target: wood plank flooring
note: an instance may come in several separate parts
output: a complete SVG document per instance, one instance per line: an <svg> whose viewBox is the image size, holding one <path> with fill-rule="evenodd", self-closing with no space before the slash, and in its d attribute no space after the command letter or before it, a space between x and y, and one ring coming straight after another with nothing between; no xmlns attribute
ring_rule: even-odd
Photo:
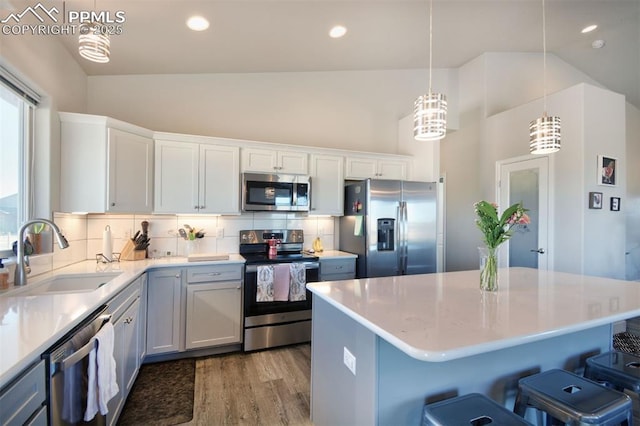
<svg viewBox="0 0 640 426"><path fill-rule="evenodd" d="M310 344L292 346L250 353L237 353L200 359L196 361L195 393L193 419L183 425L312 425L310 418L310 373L311 365Z"/></svg>

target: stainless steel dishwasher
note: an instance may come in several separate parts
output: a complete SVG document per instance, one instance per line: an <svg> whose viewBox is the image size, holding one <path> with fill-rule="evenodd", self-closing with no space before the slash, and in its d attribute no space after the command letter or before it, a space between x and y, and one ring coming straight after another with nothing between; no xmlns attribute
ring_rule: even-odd
<svg viewBox="0 0 640 426"><path fill-rule="evenodd" d="M87 374L89 353L96 345L95 335L105 323L109 321L111 316L108 312L108 305L103 305L73 329L41 356L46 361L48 406L48 425L106 425L106 417L98 413L92 421L86 423L83 419L87 404Z"/></svg>

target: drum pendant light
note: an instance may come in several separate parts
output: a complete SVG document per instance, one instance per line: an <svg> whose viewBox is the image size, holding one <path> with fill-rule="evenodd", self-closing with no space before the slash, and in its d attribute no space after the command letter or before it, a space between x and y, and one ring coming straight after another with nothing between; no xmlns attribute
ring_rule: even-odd
<svg viewBox="0 0 640 426"><path fill-rule="evenodd" d="M80 56L88 60L99 63L107 63L110 59L110 40L107 32L102 23L93 21L95 22L82 23L79 28L79 45L78 49ZM96 2L94 1L94 12L96 9Z"/></svg>
<svg viewBox="0 0 640 426"><path fill-rule="evenodd" d="M432 78L432 0L430 0L429 7L429 88L428 93L418 97L414 103L414 136L416 140L423 141L432 141L439 140L445 137L446 133L447 101L445 94L433 93L431 84Z"/></svg>
<svg viewBox="0 0 640 426"><path fill-rule="evenodd" d="M531 154L547 154L559 151L561 147L561 121L559 116L547 116L546 91L546 29L545 6L545 1L542 0L543 44L543 107L544 111L542 117L530 122L529 128L530 142L529 146Z"/></svg>

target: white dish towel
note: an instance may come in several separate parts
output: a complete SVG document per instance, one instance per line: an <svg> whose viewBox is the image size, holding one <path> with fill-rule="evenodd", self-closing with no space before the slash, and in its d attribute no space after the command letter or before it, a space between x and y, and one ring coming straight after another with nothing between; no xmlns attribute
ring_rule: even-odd
<svg viewBox="0 0 640 426"><path fill-rule="evenodd" d="M108 403L119 391L116 374L116 363L113 356L114 346L114 329L111 322L106 322L94 337L98 342L97 348L92 349L89 355L88 380L87 407L85 413L84 420L89 421L93 419L99 410L102 415L108 414Z"/></svg>

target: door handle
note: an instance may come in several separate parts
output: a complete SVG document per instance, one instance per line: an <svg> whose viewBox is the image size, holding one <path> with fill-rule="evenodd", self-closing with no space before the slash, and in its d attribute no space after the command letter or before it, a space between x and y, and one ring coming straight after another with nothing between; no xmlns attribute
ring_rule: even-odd
<svg viewBox="0 0 640 426"><path fill-rule="evenodd" d="M531 249L530 252L536 252L540 254L544 254L545 252L546 251L542 248L538 248L540 249Z"/></svg>

